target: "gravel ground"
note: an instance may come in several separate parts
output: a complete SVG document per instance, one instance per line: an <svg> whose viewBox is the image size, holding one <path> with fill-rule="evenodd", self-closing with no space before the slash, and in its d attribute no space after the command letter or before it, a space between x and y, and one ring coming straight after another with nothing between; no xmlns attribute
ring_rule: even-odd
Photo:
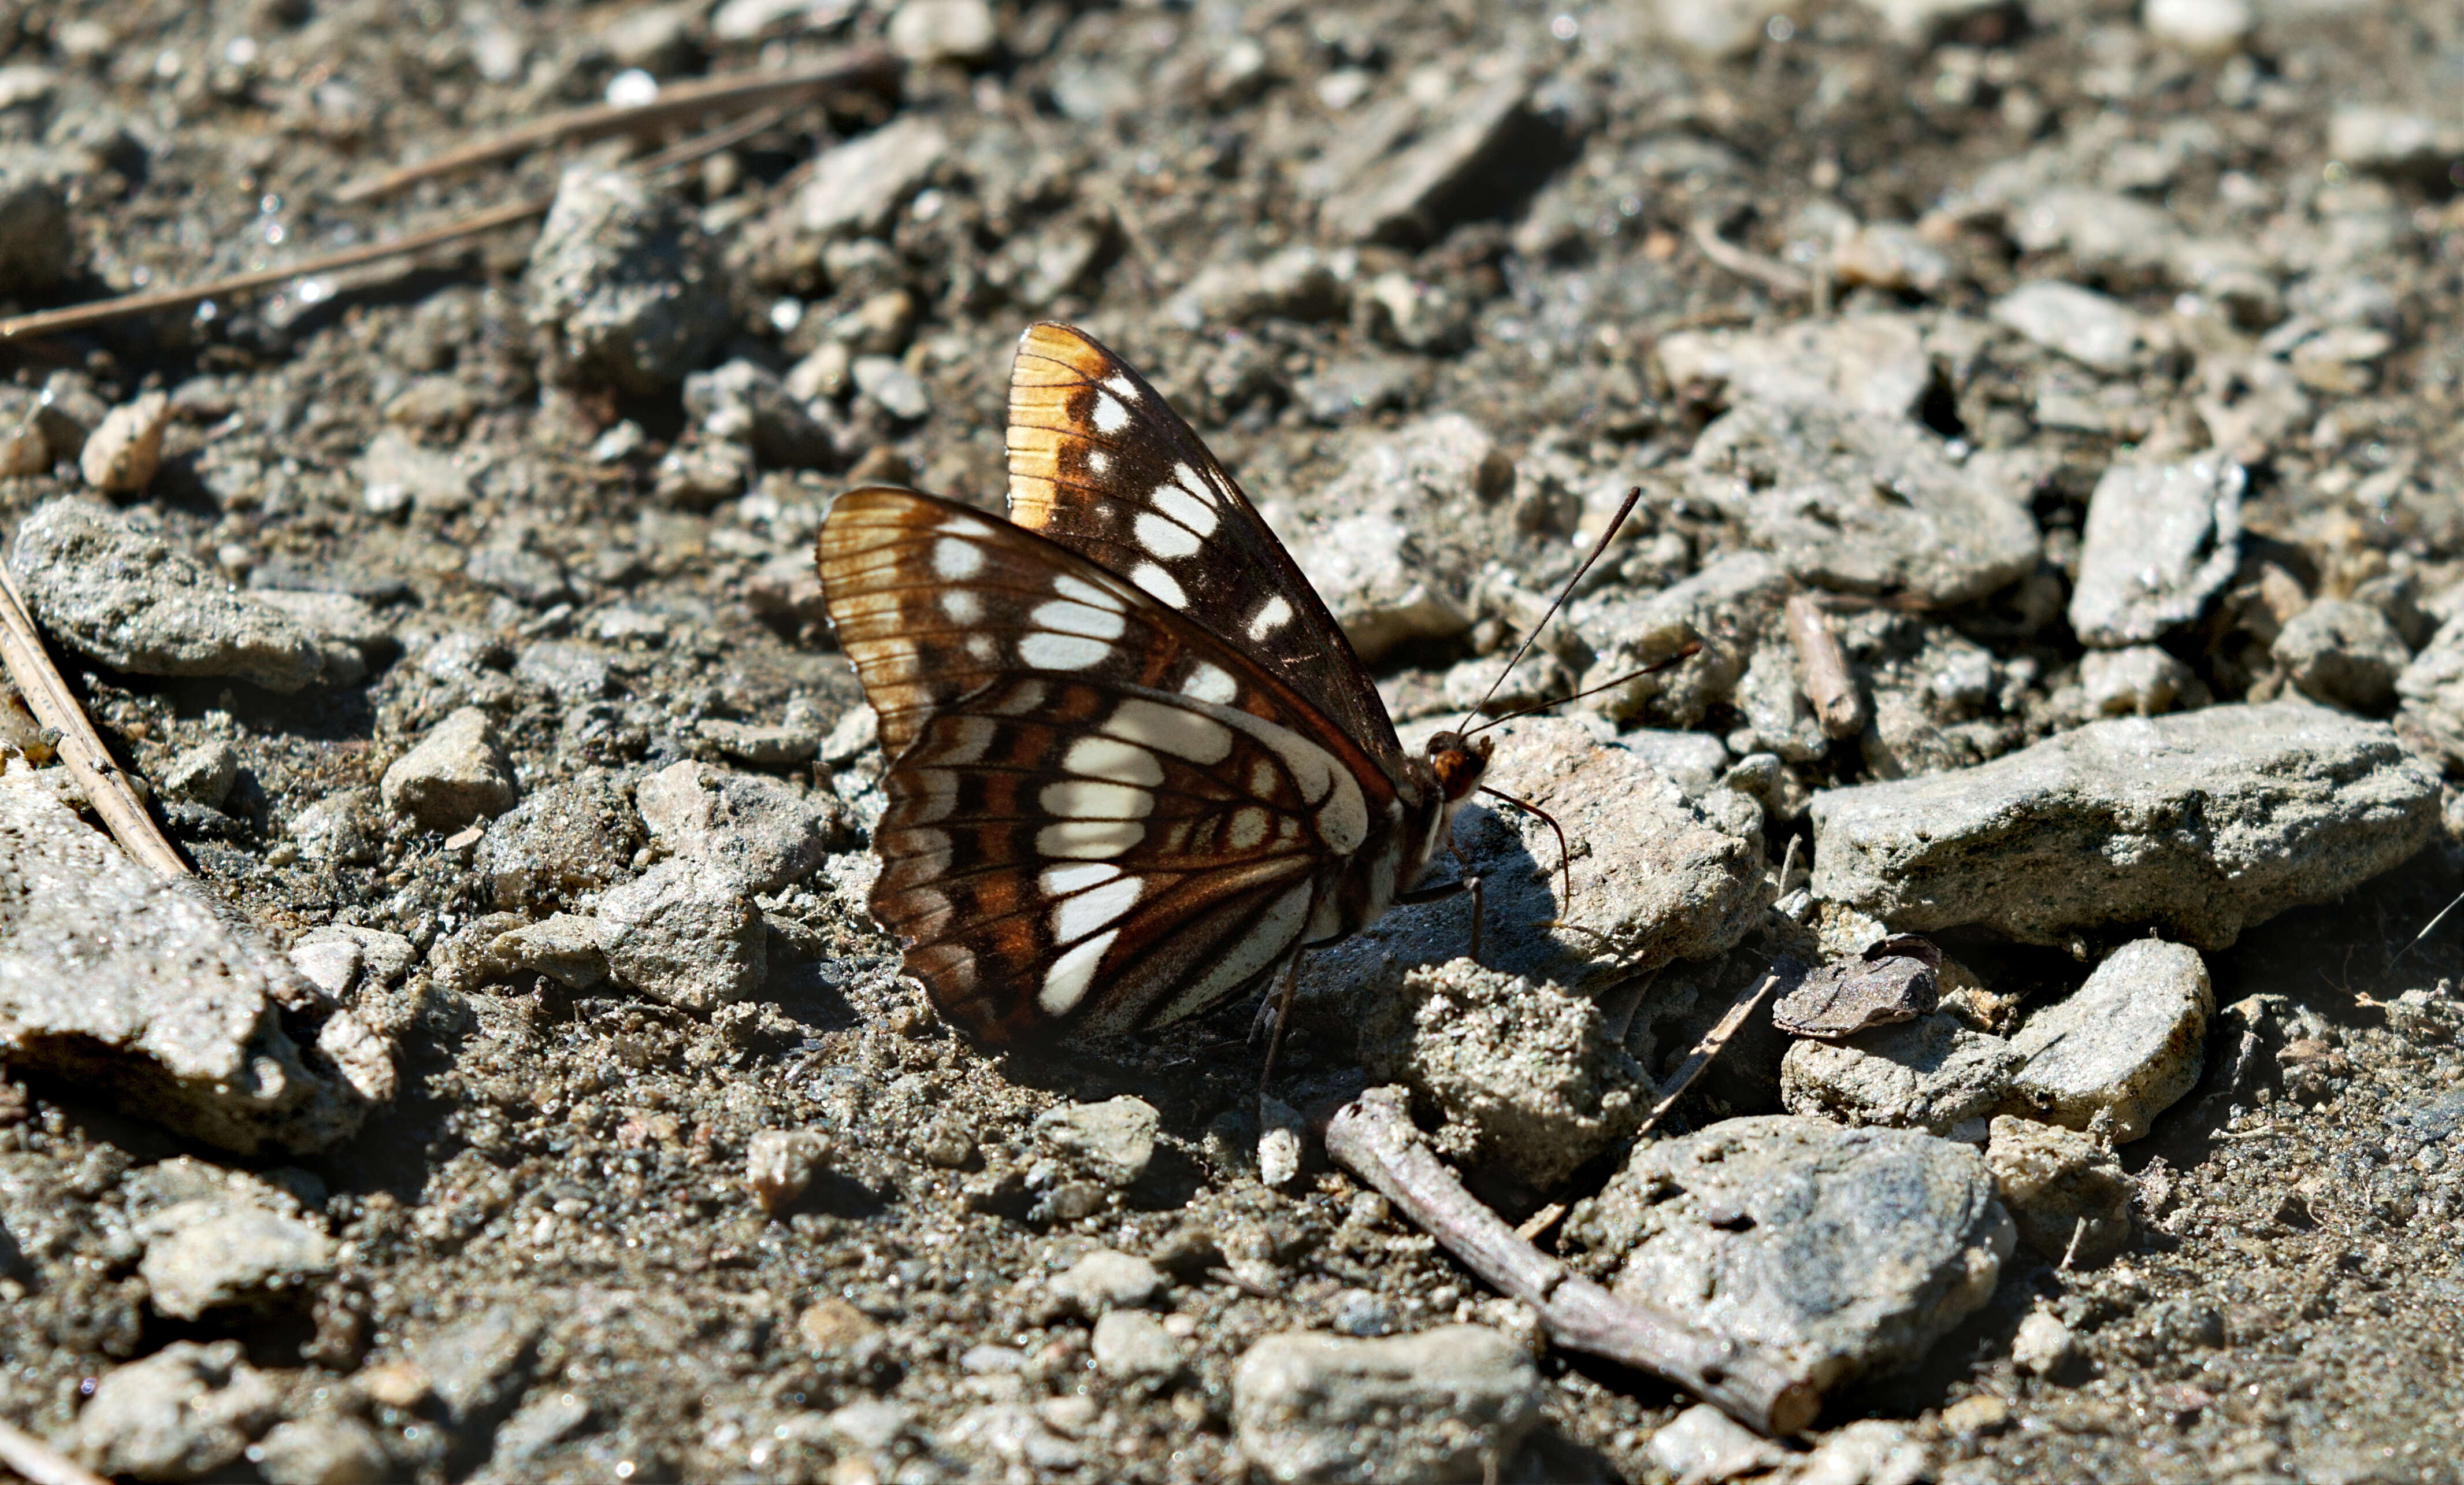
<svg viewBox="0 0 2464 1485"><path fill-rule="evenodd" d="M538 231L0 351L0 521L12 568L112 746L251 939L78 844L48 745L0 704L0 1416L106 1472L149 1479L2459 1479L2464 942L2452 924L2407 947L2464 881L2464 10L2359 0L1571 5L764 1L458 10L295 0L206 5L0 0L0 311L184 282L555 194ZM896 480L997 507L1011 347L1038 318L1083 324L1142 367L1208 439L1330 601L1410 738L1475 698L1625 492L1646 492L1509 702L1596 683L1689 623L1714 642L1668 675L1508 733L1499 752L1578 836L1578 888L1629 909L1621 955L1578 971L1571 939L1509 934L1496 971L1415 967L1454 954L1439 905L1329 957L1261 1099L1247 1005L1140 1038L988 1058L935 1019L862 907L884 760L824 623L811 539L850 482ZM1860 950L1888 925L1934 936L1941 1008L1896 1006L1836 1048L1757 1026L1679 1110L1683 1140L1919 1154L1952 1216L1891 1219L1967 1277L1868 1324L1841 1301L1840 1382L1809 1435L1757 1446L1650 1380L1536 1342L1530 1312L1495 1296L1335 1167L1304 1129L1366 1069L1412 1085L1438 1144L1513 1219L1571 1205L1543 1242L1605 1280L1708 1145L1631 1139L1646 1097L1735 991L1773 965ZM852 43L899 57L894 86L807 108L649 185L614 171L660 140L605 143L430 182L362 206L336 193L372 171L542 114L739 67L806 65ZM1783 601L1824 593L1848 666L1836 714L1799 674ZM1501 866L1492 902L1548 894L1546 836L1484 812L1463 828ZM1863 1209L1837 1213L1824 1270L1857 1274Z"/></svg>

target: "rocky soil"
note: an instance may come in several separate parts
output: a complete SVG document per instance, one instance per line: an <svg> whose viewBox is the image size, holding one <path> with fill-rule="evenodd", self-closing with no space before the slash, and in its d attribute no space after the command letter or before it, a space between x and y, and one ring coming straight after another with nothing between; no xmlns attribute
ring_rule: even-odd
<svg viewBox="0 0 2464 1485"><path fill-rule="evenodd" d="M551 195L545 218L460 247L0 348L0 521L9 568L93 718L202 880L166 886L118 853L11 693L0 706L0 1419L96 1472L143 1480L1134 1480L2453 1481L2463 1451L2464 926L2419 934L2464 883L2463 10L2356 0L1615 0L1572 4L813 0L515 5L0 0L0 315L200 280ZM1502 726L1493 781L1548 807L1573 846L1568 902L1548 827L1479 805L1457 827L1488 909L1478 964L1461 899L1404 910L1313 962L1271 1087L1242 1005L1155 1035L988 1058L940 1026L863 909L886 759L822 618L810 541L838 491L899 480L997 508L1010 345L1035 318L1074 320L1145 368L1243 479L1351 633L1409 741L1472 705L1636 484L1643 501L1496 709L1603 687L1572 713ZM1325 1112L1369 1085L1400 1085L1431 1144L1571 1270L1771 1346L1828 1395L1812 1430L1768 1441L1645 1376L1566 1352L1325 1153ZM354 200L376 171L564 109L855 48L891 56L880 77L672 169L627 166L684 133L570 145ZM1774 974L1795 1036L1759 1012L1660 1124L1643 1118L1710 1024ZM1667 672L1620 679L1692 636L1703 651Z"/></svg>

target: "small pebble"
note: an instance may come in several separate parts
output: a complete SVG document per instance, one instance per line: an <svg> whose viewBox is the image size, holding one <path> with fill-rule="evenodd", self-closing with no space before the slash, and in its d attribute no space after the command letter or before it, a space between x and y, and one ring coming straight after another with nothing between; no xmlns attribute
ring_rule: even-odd
<svg viewBox="0 0 2464 1485"><path fill-rule="evenodd" d="M746 1184L764 1211L774 1215L791 1207L806 1192L815 1177L824 1169L832 1146L826 1138L813 1131L760 1130L747 1144Z"/></svg>

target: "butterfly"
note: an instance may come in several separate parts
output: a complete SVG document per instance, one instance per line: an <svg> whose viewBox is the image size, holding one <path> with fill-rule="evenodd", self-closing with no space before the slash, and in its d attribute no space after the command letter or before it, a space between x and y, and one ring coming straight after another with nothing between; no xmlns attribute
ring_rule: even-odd
<svg viewBox="0 0 2464 1485"><path fill-rule="evenodd" d="M1116 1033L1166 1025L1256 991L1306 951L1357 931L1398 902L1452 895L1461 881L1414 890L1489 762L1491 740L1441 731L1419 755L1405 751L1374 684L1329 610L1232 477L1146 378L1080 329L1041 322L1023 332L1008 394L1008 521L925 493L883 487L853 489L831 504L816 542L829 620L878 717L888 803L872 837L882 867L869 903L944 1019L988 1046L1023 1044L1064 1030Z"/></svg>

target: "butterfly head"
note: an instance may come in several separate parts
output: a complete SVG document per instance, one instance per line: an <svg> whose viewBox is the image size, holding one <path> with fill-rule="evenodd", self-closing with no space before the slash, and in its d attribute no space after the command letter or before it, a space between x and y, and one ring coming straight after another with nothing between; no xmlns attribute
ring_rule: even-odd
<svg viewBox="0 0 2464 1485"><path fill-rule="evenodd" d="M1472 738L1452 730L1432 735L1427 745L1427 762L1448 804L1460 803L1479 787L1494 747L1494 740L1486 737Z"/></svg>

